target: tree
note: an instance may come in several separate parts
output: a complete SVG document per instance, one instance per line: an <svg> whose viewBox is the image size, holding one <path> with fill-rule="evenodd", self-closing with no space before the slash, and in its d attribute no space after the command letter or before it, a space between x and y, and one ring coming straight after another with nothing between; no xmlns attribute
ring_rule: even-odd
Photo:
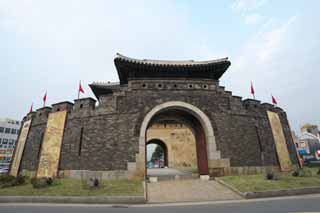
<svg viewBox="0 0 320 213"><path fill-rule="evenodd" d="M159 160L164 156L164 152L162 147L158 145L157 146L153 153L152 152L151 162L153 162L153 163L157 161L158 160Z"/></svg>
<svg viewBox="0 0 320 213"><path fill-rule="evenodd" d="M317 125L312 124L308 123L305 124L301 127L304 128L317 128Z"/></svg>

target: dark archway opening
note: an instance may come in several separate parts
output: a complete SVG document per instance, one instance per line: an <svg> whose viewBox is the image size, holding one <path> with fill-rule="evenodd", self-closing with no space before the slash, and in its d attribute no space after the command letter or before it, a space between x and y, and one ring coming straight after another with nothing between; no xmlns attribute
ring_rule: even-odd
<svg viewBox="0 0 320 213"><path fill-rule="evenodd" d="M168 150L166 145L162 140L158 139L152 139L147 142L147 151L148 149L150 154L151 155L147 156L147 168L161 168L168 167Z"/></svg>

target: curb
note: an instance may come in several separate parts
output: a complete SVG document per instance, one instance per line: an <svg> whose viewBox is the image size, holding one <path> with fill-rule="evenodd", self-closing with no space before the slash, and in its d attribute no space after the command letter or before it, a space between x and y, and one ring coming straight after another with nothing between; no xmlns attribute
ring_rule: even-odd
<svg viewBox="0 0 320 213"><path fill-rule="evenodd" d="M146 202L144 196L87 196L83 197L75 196L0 196L0 203L75 203L80 204L78 203L93 204L145 204Z"/></svg>
<svg viewBox="0 0 320 213"><path fill-rule="evenodd" d="M257 192L245 192L244 195L246 199L263 198L271 197L284 196L305 195L303 194L316 194L320 193L320 187L309 187L305 188L288 189L276 190L272 190Z"/></svg>
<svg viewBox="0 0 320 213"><path fill-rule="evenodd" d="M214 179L221 184L227 187L231 190L243 197L243 198L248 199L265 198L272 197L291 196L309 194L319 194L320 192L320 187L315 187L297 188L291 189L271 190L264 191L250 192L242 192L237 189L231 185L218 178Z"/></svg>
<svg viewBox="0 0 320 213"><path fill-rule="evenodd" d="M246 198L245 193L243 193L236 188L220 179L221 178L215 178L215 182L216 181L222 185L223 185L231 190L237 194L244 198Z"/></svg>

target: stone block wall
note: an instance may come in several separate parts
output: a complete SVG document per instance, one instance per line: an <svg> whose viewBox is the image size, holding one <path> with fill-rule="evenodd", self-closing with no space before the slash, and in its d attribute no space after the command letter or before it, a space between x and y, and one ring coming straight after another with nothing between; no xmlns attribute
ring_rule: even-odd
<svg viewBox="0 0 320 213"><path fill-rule="evenodd" d="M277 112L280 116L292 162L297 163L294 147L286 114L281 108L275 108L269 104L262 104L258 101L249 99L242 101L241 97L233 96L231 92L227 91L215 81L209 80L167 80L163 79L157 80L137 80L131 79L127 85L123 86L109 94L100 97L98 106L93 98L76 99L74 104L66 102L53 105L54 109L48 108L40 109L35 113L27 115L33 119L23 156L21 170L37 170L39 151L48 113L52 110L68 110L68 115L62 145L59 170L71 170L111 171L134 170L136 161L138 161L140 128L143 120L147 113L158 105L170 101L179 101L194 105L206 114L209 118L213 128L217 150L221 151L221 159L228 159L231 167L237 167L250 166L254 167L278 165L274 143L270 126L266 112L268 110ZM143 155L139 155L142 163Z"/></svg>
<svg viewBox="0 0 320 213"><path fill-rule="evenodd" d="M196 143L195 138L193 133L187 126L179 124L164 124L155 124L149 127L147 131L147 141L154 139L158 139L162 141L166 145L168 154L168 167L174 168L175 167L196 167L197 165Z"/></svg>

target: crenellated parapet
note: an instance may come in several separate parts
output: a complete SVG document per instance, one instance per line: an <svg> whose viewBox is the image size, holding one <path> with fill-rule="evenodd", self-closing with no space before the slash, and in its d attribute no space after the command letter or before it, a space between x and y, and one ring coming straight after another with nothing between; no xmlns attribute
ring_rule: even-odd
<svg viewBox="0 0 320 213"><path fill-rule="evenodd" d="M79 110L79 111L87 109L91 109L91 110L95 108L96 100L90 97L86 97L88 98L75 99L74 101L74 105L73 110L75 111Z"/></svg>
<svg viewBox="0 0 320 213"><path fill-rule="evenodd" d="M46 123L48 118L49 113L51 113L52 109L51 107L43 107L38 109L37 109L33 117L33 125L37 125Z"/></svg>
<svg viewBox="0 0 320 213"><path fill-rule="evenodd" d="M63 101L65 102L61 102L54 104L52 104L52 112L64 111L71 112L73 108L74 104L68 101Z"/></svg>

